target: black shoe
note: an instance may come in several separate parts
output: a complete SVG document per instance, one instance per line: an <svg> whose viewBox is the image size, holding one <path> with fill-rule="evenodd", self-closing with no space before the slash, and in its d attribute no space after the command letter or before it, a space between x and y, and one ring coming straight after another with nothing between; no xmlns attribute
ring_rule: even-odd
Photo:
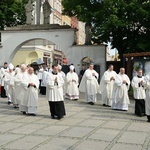
<svg viewBox="0 0 150 150"><path fill-rule="evenodd" d="M23 114L26 114L26 112L23 112Z"/></svg>
<svg viewBox="0 0 150 150"><path fill-rule="evenodd" d="M148 123L150 123L150 120L147 120Z"/></svg>
<svg viewBox="0 0 150 150"><path fill-rule="evenodd" d="M89 103L92 105L94 105L94 102Z"/></svg>
<svg viewBox="0 0 150 150"><path fill-rule="evenodd" d="M7 105L8 104L9 105L13 102L8 101Z"/></svg>
<svg viewBox="0 0 150 150"><path fill-rule="evenodd" d="M51 119L55 119L55 117L53 116L51 116Z"/></svg>
<svg viewBox="0 0 150 150"><path fill-rule="evenodd" d="M35 114L31 114L29 115L36 116L36 114Z"/></svg>
<svg viewBox="0 0 150 150"><path fill-rule="evenodd" d="M57 117L58 120L60 120L64 117Z"/></svg>
<svg viewBox="0 0 150 150"><path fill-rule="evenodd" d="M105 104L103 104L103 106L108 106Z"/></svg>

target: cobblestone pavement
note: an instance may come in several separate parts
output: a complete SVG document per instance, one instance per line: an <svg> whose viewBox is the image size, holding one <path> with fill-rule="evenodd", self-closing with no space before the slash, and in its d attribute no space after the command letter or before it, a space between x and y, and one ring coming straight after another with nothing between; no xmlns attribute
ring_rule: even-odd
<svg viewBox="0 0 150 150"><path fill-rule="evenodd" d="M146 117L136 117L134 114L134 101L131 101L128 112L111 110L109 107L103 107L99 99L96 105L89 105L84 102L83 97L76 101L65 100L66 113L67 113L66 117L61 120L55 120L50 118L49 108L48 103L44 96L40 96L38 106L38 112L37 116L24 115L17 110L11 105L7 105L7 99L0 99L0 149L11 150L76 150L150 150L150 124L145 121L147 121Z"/></svg>

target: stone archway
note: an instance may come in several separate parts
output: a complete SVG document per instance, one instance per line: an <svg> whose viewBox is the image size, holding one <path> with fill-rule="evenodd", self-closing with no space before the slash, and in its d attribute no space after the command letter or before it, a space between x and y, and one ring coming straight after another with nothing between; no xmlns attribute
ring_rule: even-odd
<svg viewBox="0 0 150 150"><path fill-rule="evenodd" d="M21 27L9 28L5 31L1 31L1 42L2 46L0 49L0 65L2 65L4 61L7 61L8 63L12 62L12 60L16 52L26 43L32 40L40 39L44 39L49 41L59 46L65 55L68 48L74 44L75 36L75 29L67 28L62 27L64 28L58 27L60 28L55 28L51 29L51 26L28 26L24 26L24 29L21 25Z"/></svg>
<svg viewBox="0 0 150 150"><path fill-rule="evenodd" d="M21 26L17 27L9 28L5 31L1 31L1 44L2 44L0 48L0 66L1 64L2 66L5 61L9 63L11 63L16 52L26 43L32 40L39 39L44 39L49 41L59 46L65 55L68 60L68 64L69 64L73 63L76 69L76 71L78 74L81 67L81 59L85 57L89 57L93 60L95 64L101 65L100 69L101 69L100 73L102 77L102 75L106 69L106 50L105 45L74 45L75 41L75 35L76 29L73 29L67 26L47 25L24 25L26 26Z"/></svg>
<svg viewBox="0 0 150 150"><path fill-rule="evenodd" d="M87 69L89 65L89 64L94 61L89 57L84 57L83 59L82 57L81 64L81 65L86 67Z"/></svg>

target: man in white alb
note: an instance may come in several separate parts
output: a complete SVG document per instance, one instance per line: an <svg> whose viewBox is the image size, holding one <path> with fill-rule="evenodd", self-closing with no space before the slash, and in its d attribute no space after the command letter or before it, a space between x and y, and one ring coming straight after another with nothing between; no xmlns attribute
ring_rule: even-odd
<svg viewBox="0 0 150 150"><path fill-rule="evenodd" d="M79 89L81 92L85 92L85 98L88 103L92 105L94 105L95 101L96 103L97 97L97 93L99 93L99 88L98 79L99 75L98 74L94 69L94 65L92 62L89 66L89 67L85 72L82 79L80 84Z"/></svg>
<svg viewBox="0 0 150 150"><path fill-rule="evenodd" d="M115 81L113 91L112 100L112 104L111 108L117 110L122 110L126 111L128 110L128 106L130 103L129 97L128 95L128 91L130 87L130 81L129 77L125 74L125 70L124 68L120 68L120 73L115 76Z"/></svg>
<svg viewBox="0 0 150 150"><path fill-rule="evenodd" d="M109 67L107 71L105 71L103 76L102 77L100 84L100 91L102 95L102 100L103 106L111 106L112 104L112 100L111 102L113 92L113 88L115 79L116 74L117 75L115 71L113 71L114 67L113 65L109 65Z"/></svg>
<svg viewBox="0 0 150 150"><path fill-rule="evenodd" d="M21 101L20 104L19 110L25 114L27 113L28 114L36 115L37 111L38 96L39 80L37 76L37 75L34 74L34 70L31 66L30 68L29 66L28 73L22 81L21 80L21 85L24 89L24 94L25 92L24 96Z"/></svg>
<svg viewBox="0 0 150 150"><path fill-rule="evenodd" d="M9 71L10 72L6 73L5 78L5 82L7 86L7 89L6 89L8 97L8 104L9 104L13 103L14 107L15 108L16 108L16 104L17 104L15 97L15 86L14 86L15 72L13 71L14 67L13 64L9 64L8 69L9 67Z"/></svg>

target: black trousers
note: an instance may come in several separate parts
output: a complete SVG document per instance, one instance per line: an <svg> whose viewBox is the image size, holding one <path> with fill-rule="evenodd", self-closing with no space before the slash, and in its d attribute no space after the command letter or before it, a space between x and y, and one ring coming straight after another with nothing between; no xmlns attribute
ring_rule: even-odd
<svg viewBox="0 0 150 150"><path fill-rule="evenodd" d="M42 80L40 78L39 80L39 89L41 89L41 84Z"/></svg>
<svg viewBox="0 0 150 150"><path fill-rule="evenodd" d="M45 95L46 95L46 87L41 86L40 90L40 94Z"/></svg>
<svg viewBox="0 0 150 150"><path fill-rule="evenodd" d="M150 116L147 116L148 122L150 122Z"/></svg>
<svg viewBox="0 0 150 150"><path fill-rule="evenodd" d="M6 96L6 92L3 85L2 87L1 85L1 97L5 98Z"/></svg>
<svg viewBox="0 0 150 150"><path fill-rule="evenodd" d="M135 99L135 114L139 116L141 116L145 115L145 100L144 99L140 99L139 101L139 99Z"/></svg>
<svg viewBox="0 0 150 150"><path fill-rule="evenodd" d="M50 112L52 117L57 116L58 118L62 118L65 114L66 115L64 103L63 101L55 102L53 102L49 101Z"/></svg>

